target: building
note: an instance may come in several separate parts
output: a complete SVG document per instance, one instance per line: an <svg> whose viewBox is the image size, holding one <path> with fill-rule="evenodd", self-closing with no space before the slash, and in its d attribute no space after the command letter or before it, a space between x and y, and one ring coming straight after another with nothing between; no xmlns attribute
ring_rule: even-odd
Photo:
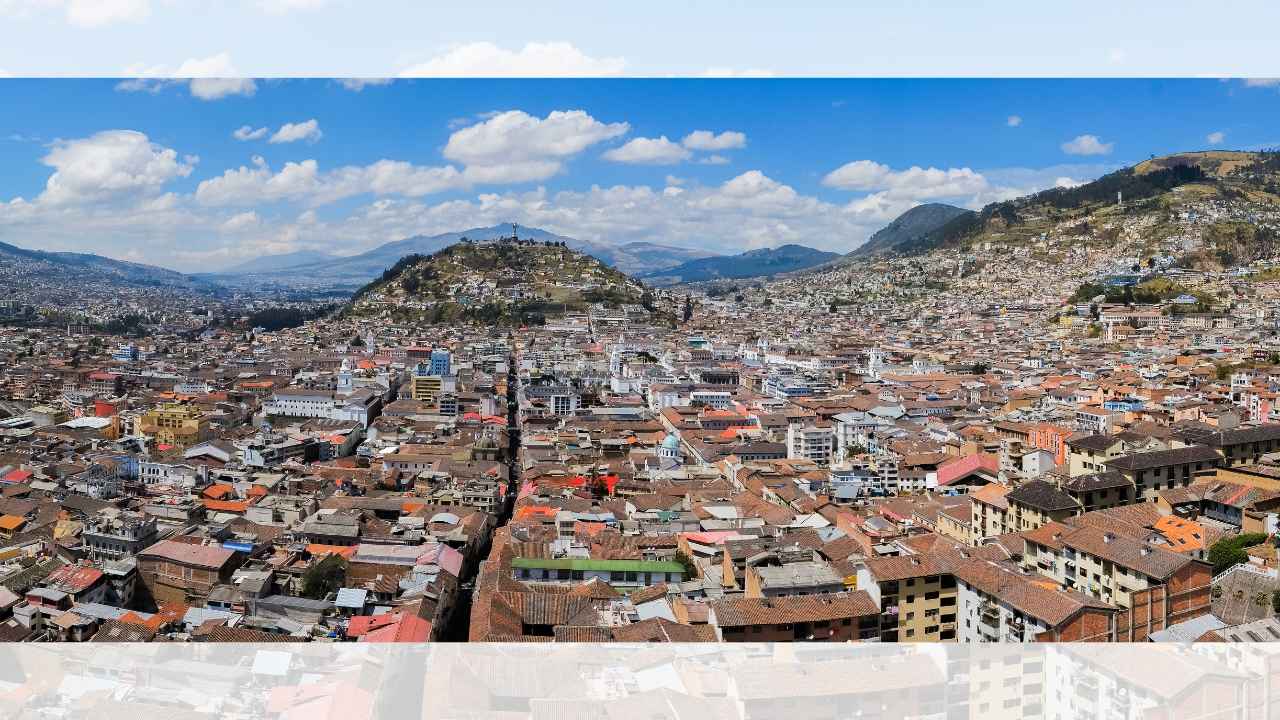
<svg viewBox="0 0 1280 720"><path fill-rule="evenodd" d="M755 598L738 597L713 600L708 603L708 622L719 628L722 639L727 642L782 642L805 641L828 642L877 641L880 634L880 610L866 592L854 592L787 597Z"/></svg>
<svg viewBox="0 0 1280 720"><path fill-rule="evenodd" d="M114 560L135 556L138 552L154 543L158 535L156 520L141 513L115 512L103 512L86 523L81 539L90 557L97 560Z"/></svg>
<svg viewBox="0 0 1280 720"><path fill-rule="evenodd" d="M180 449L193 446L210 438L210 429L209 420L200 409L192 405L180 403L167 403L156 407L143 414L139 419L138 429L141 433L151 437L157 445L169 445Z"/></svg>
<svg viewBox="0 0 1280 720"><path fill-rule="evenodd" d="M616 587L642 587L666 582L677 583L685 579L687 571L683 564L671 561L617 560L582 558L513 558L511 564L513 577L518 580L547 582L578 583L589 579L596 578Z"/></svg>
<svg viewBox="0 0 1280 720"><path fill-rule="evenodd" d="M1124 456L1104 462L1107 470L1117 472L1124 476L1135 489L1135 497L1141 501L1152 502L1158 498L1159 491L1190 485L1197 473L1212 470L1222 463L1222 456L1214 449L1205 445L1195 445L1180 448L1147 452Z"/></svg>
<svg viewBox="0 0 1280 720"><path fill-rule="evenodd" d="M985 560L970 559L960 562L955 570L958 592L959 619L958 638L960 642L1034 642L1043 637L1057 641L1101 640L1109 638L1119 608L1081 593L1064 591L1046 586L1034 575L1026 575Z"/></svg>
<svg viewBox="0 0 1280 720"><path fill-rule="evenodd" d="M215 585L230 583L234 570L239 567L243 555L217 544L189 542L173 539L160 541L138 553L138 571L149 605L174 604L203 607L206 598Z"/></svg>
<svg viewBox="0 0 1280 720"><path fill-rule="evenodd" d="M955 575L938 559L927 555L906 555L869 559L858 571L857 589L866 591L880 609L881 625L880 639L884 642L934 642L955 640L957 636L957 591Z"/></svg>

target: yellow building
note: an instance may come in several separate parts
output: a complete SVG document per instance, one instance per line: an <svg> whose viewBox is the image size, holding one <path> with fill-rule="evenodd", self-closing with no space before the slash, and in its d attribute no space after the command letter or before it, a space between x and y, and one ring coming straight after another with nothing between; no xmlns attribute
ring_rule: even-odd
<svg viewBox="0 0 1280 720"><path fill-rule="evenodd" d="M197 407L179 403L168 403L155 407L141 416L138 429L144 434L152 438L156 444L164 444L186 449L210 438L210 431L208 419Z"/></svg>
<svg viewBox="0 0 1280 720"><path fill-rule="evenodd" d="M867 592L881 609L881 642L938 642L955 641L957 633L957 585L954 575L935 558L922 554L868 559L858 573L858 588Z"/></svg>
<svg viewBox="0 0 1280 720"><path fill-rule="evenodd" d="M425 402L431 405L437 404L443 388L441 376L435 375L415 375L411 382L411 396L414 400Z"/></svg>

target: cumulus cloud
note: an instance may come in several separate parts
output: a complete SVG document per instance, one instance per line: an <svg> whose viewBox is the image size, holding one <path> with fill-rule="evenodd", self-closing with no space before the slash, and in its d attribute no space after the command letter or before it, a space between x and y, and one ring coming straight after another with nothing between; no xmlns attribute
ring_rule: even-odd
<svg viewBox="0 0 1280 720"><path fill-rule="evenodd" d="M1018 115L1010 115L1007 119L1006 124L1010 127L1019 127L1022 123L1022 118Z"/></svg>
<svg viewBox="0 0 1280 720"><path fill-rule="evenodd" d="M540 119L518 110L497 113L482 122L452 132L443 152L445 158L464 164L466 180L476 183L510 183L543 180L556 174L563 168L563 162L593 145L625 134L630 128L627 122L603 123L581 110L555 111Z"/></svg>
<svg viewBox="0 0 1280 720"><path fill-rule="evenodd" d="M987 180L980 174L967 167L947 169L913 167L898 172L886 165L869 160L858 160L846 164L827 174L821 182L827 186L845 190L862 191L884 191L891 197L919 200L955 197L980 193L990 188Z"/></svg>
<svg viewBox="0 0 1280 720"><path fill-rule="evenodd" d="M476 42L452 47L444 53L425 62L406 68L400 73L400 77L591 77L619 75L627 64L623 58L593 58L567 42L529 43L517 51L508 50L489 42Z"/></svg>
<svg viewBox="0 0 1280 720"><path fill-rule="evenodd" d="M718 134L707 130L697 130L685 136L682 141L684 147L695 150L714 151L720 151L743 148L746 144L746 134L736 131L725 131Z"/></svg>
<svg viewBox="0 0 1280 720"><path fill-rule="evenodd" d="M265 127L255 128L249 125L243 125L232 133L233 138L240 141L251 141L263 139L269 132L269 128Z"/></svg>
<svg viewBox="0 0 1280 720"><path fill-rule="evenodd" d="M1222 131L1215 131L1208 134L1206 138L1207 143L1211 145L1217 145L1223 143L1225 139L1225 133Z"/></svg>
<svg viewBox="0 0 1280 720"><path fill-rule="evenodd" d="M229 233L238 233L257 226L261 223L261 219L255 211L248 211L234 215L221 224L220 228L222 232Z"/></svg>
<svg viewBox="0 0 1280 720"><path fill-rule="evenodd" d="M273 144L288 143L303 141L313 143L319 140L323 134L319 127L318 120L313 118L300 123L287 123L281 126L270 138L268 142Z"/></svg>
<svg viewBox="0 0 1280 720"><path fill-rule="evenodd" d="M671 141L665 135L658 138L635 138L620 147L609 150L603 154L604 158L611 161L632 164L651 164L655 165L676 164L688 159L693 154L681 145Z"/></svg>
<svg viewBox="0 0 1280 720"><path fill-rule="evenodd" d="M262 157L254 157L250 165L226 170L222 175L199 182L195 194L196 200L203 205L211 206L254 205L266 201L294 200L315 205L331 203L349 197L365 194L417 197L466 186L461 173L454 166L424 167L401 161L381 160L366 166L346 166L322 173L315 159L287 163L278 171L273 171Z"/></svg>
<svg viewBox="0 0 1280 720"><path fill-rule="evenodd" d="M190 174L197 159L193 157L180 158L175 150L152 143L144 133L128 130L108 130L83 139L57 141L41 160L43 164L54 169L39 200L51 204L69 204L101 200L132 192L153 193L170 181Z"/></svg>
<svg viewBox="0 0 1280 720"><path fill-rule="evenodd" d="M134 76L117 84L115 89L126 92L145 92L156 93L172 85L186 83L192 96L205 100L216 100L231 96L253 96L256 92L257 86L254 79L239 77L228 53L224 52L205 58L193 58L185 61L174 70L163 66L151 66L135 65L125 69L124 74Z"/></svg>
<svg viewBox="0 0 1280 720"><path fill-rule="evenodd" d="M1096 135L1083 134L1067 142L1062 143L1061 148L1064 153L1075 155L1084 155L1086 156L1111 154L1115 143L1103 143Z"/></svg>

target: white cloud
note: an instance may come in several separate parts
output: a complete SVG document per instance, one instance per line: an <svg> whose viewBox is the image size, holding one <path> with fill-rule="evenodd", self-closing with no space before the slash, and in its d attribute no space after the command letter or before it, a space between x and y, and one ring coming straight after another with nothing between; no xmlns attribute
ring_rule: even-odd
<svg viewBox="0 0 1280 720"><path fill-rule="evenodd" d="M1007 119L1006 124L1010 127L1019 127L1022 123L1022 118L1018 115L1010 115Z"/></svg>
<svg viewBox="0 0 1280 720"><path fill-rule="evenodd" d="M717 154L711 154L698 160L698 164L715 165L722 165L727 164L731 161L728 157Z"/></svg>
<svg viewBox="0 0 1280 720"><path fill-rule="evenodd" d="M746 134L736 131L725 131L718 134L707 130L697 130L690 133L683 138L682 143L686 148L709 151L720 151L743 148L746 144Z"/></svg>
<svg viewBox="0 0 1280 720"><path fill-rule="evenodd" d="M1217 145L1223 143L1225 139L1225 133L1222 131L1215 131L1208 134L1206 138L1207 143L1211 145Z"/></svg>
<svg viewBox="0 0 1280 720"><path fill-rule="evenodd" d="M466 186L461 174L454 166L433 167L417 166L407 162L384 159L366 166L344 166L323 174L314 159L286 163L278 172L273 172L262 157L254 157L251 165L227 170L220 176L204 180L197 187L194 198L203 205L212 206L254 205L263 202L291 200L320 205L363 194L416 197Z"/></svg>
<svg viewBox="0 0 1280 720"><path fill-rule="evenodd" d="M918 200L965 196L980 193L989 189L989 184L983 176L969 168L958 168L946 169L912 167L906 170L896 171L885 165L869 160L860 160L848 163L827 174L822 181L824 185L845 190L886 192L888 197Z"/></svg>
<svg viewBox="0 0 1280 720"><path fill-rule="evenodd" d="M561 170L564 161L593 145L625 134L630 128L626 122L602 123L581 110L553 111L542 120L517 110L498 113L483 121L452 133L443 151L445 158L465 165L465 177L473 183L511 183L541 180L551 177Z"/></svg>
<svg viewBox="0 0 1280 720"><path fill-rule="evenodd" d="M1058 188L1072 188L1084 184L1084 181L1074 179L1070 177L1063 176L1055 179L1054 186Z"/></svg>
<svg viewBox="0 0 1280 720"><path fill-rule="evenodd" d="M315 118L299 123L287 123L281 126L271 137L268 142L273 144L288 143L299 141L305 141L309 143L316 143L323 135Z"/></svg>
<svg viewBox="0 0 1280 720"><path fill-rule="evenodd" d="M336 80L343 88L355 92L361 92L365 87L387 85L392 83L394 79L388 78L340 78Z"/></svg>
<svg viewBox="0 0 1280 720"><path fill-rule="evenodd" d="M224 52L205 58L192 58L185 61L176 69L170 70L164 66L135 65L125 69L124 74L135 77L120 82L115 86L118 91L156 93L171 85L185 82L193 96L203 100L216 100L235 95L251 96L256 93L257 86L253 79L239 77L228 53Z"/></svg>
<svg viewBox="0 0 1280 720"><path fill-rule="evenodd" d="M121 22L136 22L146 19L150 14L150 0L70 0L63 2L56 0L47 0L43 3L50 6L65 5L66 20L73 25L86 28L93 28Z"/></svg>
<svg viewBox="0 0 1280 720"><path fill-rule="evenodd" d="M400 77L590 77L619 75L627 64L623 58L592 58L567 42L528 43L519 51L507 50L489 42L477 42L455 46L424 63L408 67L400 73Z"/></svg>
<svg viewBox="0 0 1280 720"><path fill-rule="evenodd" d="M671 141L665 135L658 138L635 138L620 147L609 150L603 154L604 158L611 161L632 164L648 164L659 165L679 163L691 157L692 153L681 145Z"/></svg>
<svg viewBox="0 0 1280 720"><path fill-rule="evenodd" d="M255 128L249 125L243 125L232 133L233 138L240 141L250 141L259 140L267 136L269 132L269 128L265 127Z"/></svg>
<svg viewBox="0 0 1280 720"><path fill-rule="evenodd" d="M1245 85L1249 87L1272 87L1280 85L1280 78L1246 78L1244 81Z"/></svg>
<svg viewBox="0 0 1280 720"><path fill-rule="evenodd" d="M255 211L248 211L234 215L221 224L220 230L225 233L233 233L242 232L250 228L256 227L261 223L261 219Z"/></svg>
<svg viewBox="0 0 1280 720"><path fill-rule="evenodd" d="M57 141L41 162L54 170L39 201L57 205L101 200L129 193L154 194L167 182L190 174L196 159L189 156L180 159L176 151L151 142L144 133L128 130L108 130L83 139Z"/></svg>
<svg viewBox="0 0 1280 720"><path fill-rule="evenodd" d="M1108 51L1107 57L1107 61L1112 64L1119 64L1124 63L1127 59L1127 52L1123 49L1116 48Z"/></svg>
<svg viewBox="0 0 1280 720"><path fill-rule="evenodd" d="M1075 155L1106 155L1112 152L1115 143L1103 143L1096 135L1086 134L1078 136L1069 142L1062 143L1061 148L1064 153Z"/></svg>

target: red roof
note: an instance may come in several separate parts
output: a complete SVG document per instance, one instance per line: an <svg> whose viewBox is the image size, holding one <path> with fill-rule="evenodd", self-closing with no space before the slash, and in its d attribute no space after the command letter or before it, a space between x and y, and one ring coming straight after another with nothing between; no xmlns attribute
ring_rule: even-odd
<svg viewBox="0 0 1280 720"><path fill-rule="evenodd" d="M34 476L32 471L18 469L20 470L14 470L3 476L2 480L5 482L18 483L24 482Z"/></svg>
<svg viewBox="0 0 1280 720"><path fill-rule="evenodd" d="M373 630L360 638L359 642L382 643L425 642L429 640L432 628L432 624L428 621L417 616L404 614L399 616L398 621L381 628Z"/></svg>
<svg viewBox="0 0 1280 720"><path fill-rule="evenodd" d="M103 572L96 568L74 565L64 565L56 570L47 577L46 581L49 585L69 594L74 594L85 590L91 587L103 577Z"/></svg>
<svg viewBox="0 0 1280 720"><path fill-rule="evenodd" d="M982 471L993 476L999 475L999 462L996 456L984 453L975 453L975 454L953 460L939 466L937 473L938 485L943 486L964 478L976 472Z"/></svg>

